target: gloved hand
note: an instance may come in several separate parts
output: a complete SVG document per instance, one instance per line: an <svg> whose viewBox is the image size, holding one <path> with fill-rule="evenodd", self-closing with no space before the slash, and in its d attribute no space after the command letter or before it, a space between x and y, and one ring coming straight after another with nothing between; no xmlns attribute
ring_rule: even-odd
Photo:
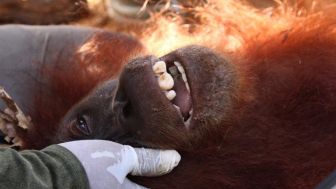
<svg viewBox="0 0 336 189"><path fill-rule="evenodd" d="M76 156L82 164L86 172L90 185L91 189L120 188L130 189L137 188L144 188L144 187L136 184L125 178L128 174L140 176L159 176L170 172L179 163L181 156L174 150L159 150L140 148L134 148L127 145L123 145L109 141L99 140L79 140L81 141L76 141L58 144L66 148Z"/></svg>

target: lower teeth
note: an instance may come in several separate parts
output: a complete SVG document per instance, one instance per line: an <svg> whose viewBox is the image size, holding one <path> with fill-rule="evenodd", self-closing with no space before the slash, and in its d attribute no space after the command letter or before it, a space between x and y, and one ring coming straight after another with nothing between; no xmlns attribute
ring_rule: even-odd
<svg viewBox="0 0 336 189"><path fill-rule="evenodd" d="M170 101L174 99L176 96L176 92L173 90L169 90L171 91L164 91L164 92L166 96Z"/></svg>
<svg viewBox="0 0 336 189"><path fill-rule="evenodd" d="M186 121L185 119L186 119L183 115L180 109L181 108L173 104L174 107L178 112L183 119L185 123L189 123L191 119L193 111L193 110L192 108L189 112L189 114Z"/></svg>

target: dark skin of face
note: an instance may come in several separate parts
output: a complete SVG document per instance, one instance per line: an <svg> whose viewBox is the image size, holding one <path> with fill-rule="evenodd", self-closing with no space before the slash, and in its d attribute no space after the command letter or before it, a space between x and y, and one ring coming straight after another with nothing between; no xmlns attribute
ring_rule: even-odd
<svg viewBox="0 0 336 189"><path fill-rule="evenodd" d="M203 139L208 132L218 129L218 125L227 119L229 114L233 107L233 95L237 87L236 74L234 68L225 58L206 48L197 46L191 46L179 49L160 58L149 56L135 59L128 63L124 68L118 79L106 81L100 85L67 113L62 122L57 137L57 141L67 141L81 139L104 139L134 146L141 146L157 148L172 148L185 150L194 148L196 144L200 145ZM174 60L180 62L185 70L190 88L192 114L188 124L184 118L163 93L158 84L157 79L152 69L152 64L160 60L166 61L167 67L173 64ZM178 93L176 99L185 92Z"/></svg>

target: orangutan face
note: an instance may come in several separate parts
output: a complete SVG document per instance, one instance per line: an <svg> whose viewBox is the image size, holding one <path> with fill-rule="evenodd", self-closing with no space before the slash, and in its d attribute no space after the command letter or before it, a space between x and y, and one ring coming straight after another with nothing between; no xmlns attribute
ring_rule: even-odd
<svg viewBox="0 0 336 189"><path fill-rule="evenodd" d="M63 119L57 138L62 141L81 139L104 139L137 146L172 148L178 148L185 147L198 140L202 140L202 133L216 129L225 119L232 108L232 96L237 87L236 74L231 64L225 59L207 48L196 46L190 46L176 50L160 58L149 56L135 59L128 63L117 80L110 80L100 85L85 98L71 109Z"/></svg>

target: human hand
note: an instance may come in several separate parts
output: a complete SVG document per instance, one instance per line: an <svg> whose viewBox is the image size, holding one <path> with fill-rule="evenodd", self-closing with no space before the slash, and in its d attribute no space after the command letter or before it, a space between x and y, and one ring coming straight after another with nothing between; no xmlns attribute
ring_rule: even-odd
<svg viewBox="0 0 336 189"><path fill-rule="evenodd" d="M129 174L139 176L157 176L169 173L179 163L181 156L174 150L160 150L140 148L134 148L128 145L124 145L109 141L99 140L79 140L81 141L76 141L59 144L61 146L65 147L75 155L82 164L86 172L90 185L91 189L120 188L125 188L129 189L138 188L146 188L132 182L125 177Z"/></svg>

